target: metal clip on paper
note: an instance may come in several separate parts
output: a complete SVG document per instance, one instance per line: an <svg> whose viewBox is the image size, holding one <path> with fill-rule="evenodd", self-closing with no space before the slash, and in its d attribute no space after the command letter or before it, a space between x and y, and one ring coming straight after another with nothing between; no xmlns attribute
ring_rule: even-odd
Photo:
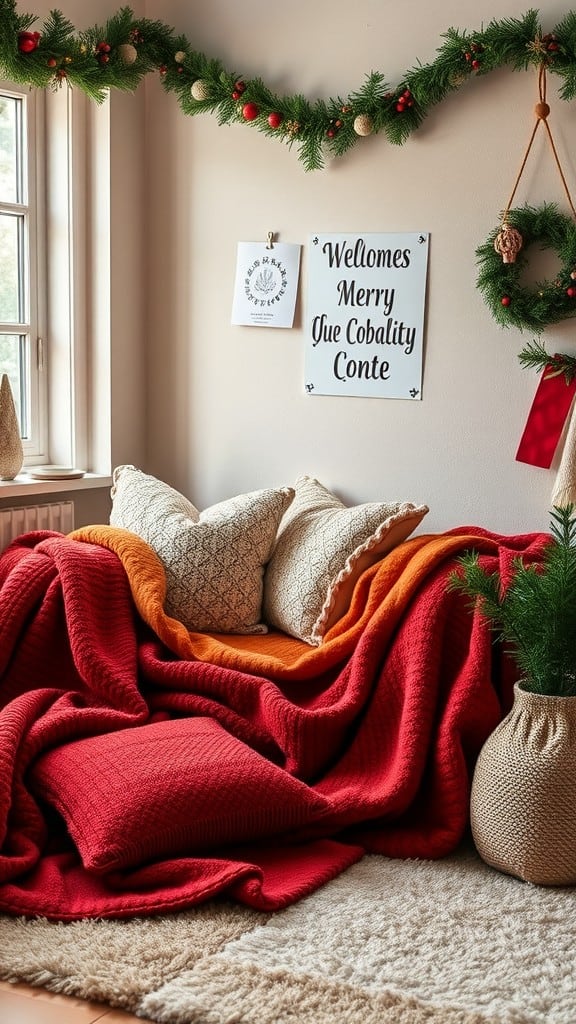
<svg viewBox="0 0 576 1024"><path fill-rule="evenodd" d="M273 247L274 233L270 230L267 235L267 241L266 248L269 249L273 249L274 245Z"/></svg>

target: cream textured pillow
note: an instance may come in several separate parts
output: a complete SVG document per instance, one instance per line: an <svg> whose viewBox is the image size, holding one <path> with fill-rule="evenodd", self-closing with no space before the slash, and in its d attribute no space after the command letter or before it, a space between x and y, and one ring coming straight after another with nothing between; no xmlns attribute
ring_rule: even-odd
<svg viewBox="0 0 576 1024"><path fill-rule="evenodd" d="M165 567L167 592L165 606L167 614L181 621L189 630L199 632L260 633L268 631L262 620L263 575L265 566L271 555L279 523L294 495L293 488L268 489L243 494L217 504L200 513L184 496L165 483L130 465L116 467L113 475L111 525L126 528L141 537L158 555Z"/></svg>
<svg viewBox="0 0 576 1024"><path fill-rule="evenodd" d="M270 625L316 646L320 645L328 629L344 615L349 606L355 584L363 572L411 534L429 510L427 506L401 502L369 503L348 507L314 478L303 476L296 481L294 498L281 523L274 552L266 570L264 582L264 617Z"/></svg>

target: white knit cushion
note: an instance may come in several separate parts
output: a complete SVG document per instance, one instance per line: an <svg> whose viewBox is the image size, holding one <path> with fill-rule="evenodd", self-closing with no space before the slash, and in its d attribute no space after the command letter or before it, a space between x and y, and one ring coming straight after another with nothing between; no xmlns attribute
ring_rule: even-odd
<svg viewBox="0 0 576 1024"><path fill-rule="evenodd" d="M355 583L363 572L411 534L429 510L427 506L397 501L378 503L373 502L348 507L314 478L303 476L296 481L294 499L282 519L275 548L264 577L264 618L270 625L316 646L321 643L326 633L345 613L349 607Z"/></svg>
<svg viewBox="0 0 576 1024"><path fill-rule="evenodd" d="M165 608L168 615L181 621L192 632L260 633L268 630L262 619L263 573L272 551L279 523L294 494L293 488L267 489L243 494L217 504L200 513L184 496L165 483L131 466L116 467L113 475L111 524L130 530L149 544L160 558L165 568L167 590Z"/></svg>

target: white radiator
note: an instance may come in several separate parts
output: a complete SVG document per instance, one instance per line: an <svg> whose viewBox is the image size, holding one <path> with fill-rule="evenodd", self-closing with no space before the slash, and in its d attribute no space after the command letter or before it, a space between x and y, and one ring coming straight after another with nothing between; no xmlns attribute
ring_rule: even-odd
<svg viewBox="0 0 576 1024"><path fill-rule="evenodd" d="M68 533L74 529L74 504L71 500L64 502L0 509L0 550L4 549L12 540L24 533L36 530L50 530L63 533Z"/></svg>

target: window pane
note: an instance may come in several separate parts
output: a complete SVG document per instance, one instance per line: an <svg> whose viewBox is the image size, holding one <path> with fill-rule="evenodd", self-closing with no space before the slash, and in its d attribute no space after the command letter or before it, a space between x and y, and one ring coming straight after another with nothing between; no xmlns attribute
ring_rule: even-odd
<svg viewBox="0 0 576 1024"><path fill-rule="evenodd" d="M6 87L0 90L0 373L8 374L27 458L45 454L44 390L40 391L37 360L32 360L32 339L38 336L37 303L36 251L42 251L36 231L36 162L34 158L35 132L44 123L37 121L37 96L15 84L6 83ZM28 150L29 143L32 147L30 161ZM30 260L31 251L35 261Z"/></svg>
<svg viewBox="0 0 576 1024"><path fill-rule="evenodd" d="M24 440L28 435L27 406L25 386L26 376L26 336L16 335L0 334L0 375L4 373L8 374L13 395L16 411L20 425L21 435Z"/></svg>
<svg viewBox="0 0 576 1024"><path fill-rule="evenodd" d="M0 96L0 200L4 202L16 203L22 201L20 183L20 110L22 101L16 98Z"/></svg>
<svg viewBox="0 0 576 1024"><path fill-rule="evenodd" d="M23 282L20 271L22 267L21 232L23 221L22 217L6 214L0 214L0 322L9 323L20 323L23 319L23 312L20 300L20 289Z"/></svg>

